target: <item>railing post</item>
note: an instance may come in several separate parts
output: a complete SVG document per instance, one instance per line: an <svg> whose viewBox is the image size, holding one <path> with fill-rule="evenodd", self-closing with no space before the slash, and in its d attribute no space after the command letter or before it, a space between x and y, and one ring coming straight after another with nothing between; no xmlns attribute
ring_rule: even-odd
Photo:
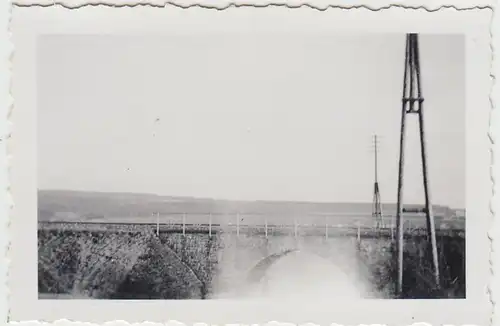
<svg viewBox="0 0 500 326"><path fill-rule="evenodd" d="M297 237L297 232L298 234L297 229L297 224L296 217L294 217L294 235L296 239Z"/></svg>
<svg viewBox="0 0 500 326"><path fill-rule="evenodd" d="M325 239L328 239L328 217L325 217Z"/></svg>
<svg viewBox="0 0 500 326"><path fill-rule="evenodd" d="M236 222L237 226L236 224L237 231L237 235L239 238L239 219L240 221L239 213L237 213L236 218Z"/></svg>
<svg viewBox="0 0 500 326"><path fill-rule="evenodd" d="M157 217L157 224L156 233L158 237L159 235L159 212L156 213Z"/></svg>
<svg viewBox="0 0 500 326"><path fill-rule="evenodd" d="M267 215L265 218L265 237L268 238L268 228Z"/></svg>
<svg viewBox="0 0 500 326"><path fill-rule="evenodd" d="M186 215L187 214L183 213L183 221L182 232L183 236L185 236L186 226Z"/></svg>
<svg viewBox="0 0 500 326"><path fill-rule="evenodd" d="M210 213L209 216L209 237L213 236L212 235L212 213Z"/></svg>
<svg viewBox="0 0 500 326"><path fill-rule="evenodd" d="M394 241L394 217L391 217L391 226L390 224L391 230L391 241Z"/></svg>
<svg viewBox="0 0 500 326"><path fill-rule="evenodd" d="M357 226L357 239L359 245L361 241L360 236L360 225L358 221Z"/></svg>

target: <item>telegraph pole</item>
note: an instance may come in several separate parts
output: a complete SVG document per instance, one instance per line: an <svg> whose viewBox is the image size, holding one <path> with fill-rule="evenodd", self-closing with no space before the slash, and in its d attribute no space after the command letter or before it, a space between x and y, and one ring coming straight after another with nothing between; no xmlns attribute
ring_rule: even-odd
<svg viewBox="0 0 500 326"><path fill-rule="evenodd" d="M406 118L408 114L416 114L418 117L420 142L421 144L421 160L425 198L425 205L426 221L428 237L431 243L431 249L434 281L437 290L440 288L440 281L434 218L432 209L427 168L427 161L425 140L423 100L420 77L420 63L418 43L418 34L407 34L406 39L406 47L403 89L400 146L399 167L398 184L397 207L397 250L398 268L397 295L402 295L403 279L403 257L404 231L402 218L403 210L403 205L402 201L403 195L404 171L404 154L405 140Z"/></svg>
<svg viewBox="0 0 500 326"><path fill-rule="evenodd" d="M382 213L380 192L378 180L378 140L377 135L374 135L374 148L375 152L374 157L374 190L373 197L372 212L372 216L375 220L375 224L377 229L384 228L384 223Z"/></svg>

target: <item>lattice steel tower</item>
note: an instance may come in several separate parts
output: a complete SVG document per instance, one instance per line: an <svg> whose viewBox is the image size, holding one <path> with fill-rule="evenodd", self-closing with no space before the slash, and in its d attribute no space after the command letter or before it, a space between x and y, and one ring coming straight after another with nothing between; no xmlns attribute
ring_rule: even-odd
<svg viewBox="0 0 500 326"><path fill-rule="evenodd" d="M380 191L378 181L378 142L377 135L374 135L374 179L374 190L373 197L372 212L372 216L375 221L375 227L378 229L384 227L384 223L381 206L381 202Z"/></svg>
<svg viewBox="0 0 500 326"><path fill-rule="evenodd" d="M440 281L437 250L435 232L434 218L432 210L429 182L427 170L427 163L425 139L423 100L420 77L421 76L420 65L420 61L417 34L407 34L406 39L405 70L404 76L402 106L400 148L399 167L398 186L397 209L397 243L398 271L397 294L402 295L403 277L403 240L404 233L402 217L404 211L402 200L403 194L404 168L405 129L407 116L412 114L417 115L419 126L421 161L425 199L425 209L427 232L430 243L430 249L432 257L433 275L436 289L440 288Z"/></svg>

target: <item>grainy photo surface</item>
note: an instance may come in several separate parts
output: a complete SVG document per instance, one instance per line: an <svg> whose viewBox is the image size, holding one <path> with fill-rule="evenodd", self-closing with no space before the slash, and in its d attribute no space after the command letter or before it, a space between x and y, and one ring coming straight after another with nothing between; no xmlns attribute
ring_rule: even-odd
<svg viewBox="0 0 500 326"><path fill-rule="evenodd" d="M47 35L37 38L37 65L38 298L43 299L147 299L297 298L306 301L334 298L369 299L405 299L466 298L465 211L465 40L464 35L336 33L305 33L202 36L194 35Z"/></svg>

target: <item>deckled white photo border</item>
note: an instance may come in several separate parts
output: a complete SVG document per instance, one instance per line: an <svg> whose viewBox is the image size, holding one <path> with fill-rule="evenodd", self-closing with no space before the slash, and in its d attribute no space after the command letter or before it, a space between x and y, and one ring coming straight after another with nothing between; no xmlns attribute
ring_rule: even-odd
<svg viewBox="0 0 500 326"><path fill-rule="evenodd" d="M155 306L156 310L163 313L160 319L156 318L157 323L161 321L165 322L172 319L181 321L188 325L194 322L223 323L233 322L240 323L267 322L273 320L278 320L283 322L290 321L298 323L305 323L314 319L316 315L304 315L300 317L296 315L294 309L287 304L277 305L272 312L263 304L252 303L243 310L239 307L236 307L234 302L227 302L217 301L216 305L224 305L216 309L211 302L204 301L205 309L211 310L212 315L198 314L197 310L193 310L194 306L190 307L189 311L184 312L185 319L177 311L168 309L163 302ZM427 322L435 324L440 323L447 323L460 324L469 323L467 319L467 313L472 313L476 310L486 309L488 311L492 310L487 301L474 305L467 304L467 300L457 300L450 304L445 302L452 302L449 300L431 301L427 300L427 302L420 301L413 304L409 310L408 305L403 302L393 302L394 305L392 313L395 317L391 319L391 324L409 324L414 321ZM2 30L2 41L1 46L2 62L0 74L0 82L3 87L0 98L4 115L0 123L1 132L0 141L2 148L0 159L5 168L0 170L0 184L8 185L8 180L11 178L7 169L7 139L11 129L8 120L9 108L12 101L10 97L10 66L9 61L12 49L8 41L10 36L7 30ZM359 315L365 315L364 321L359 320L354 323L374 324L375 323L386 323L384 318L387 315L388 311L384 309L380 303L373 302L368 306L359 307ZM135 318L131 317L135 311L130 311L138 308L139 303L129 303L109 302L108 300L106 309L110 309L121 310L126 320L136 322L151 320L148 316ZM6 294L7 293L6 280L7 271L5 263L0 265L0 303L2 317L7 316L9 311L9 307ZM9 208L12 203L10 188L6 186L0 194L0 200L2 203L0 216L7 217L9 213ZM323 323L334 321L343 324L353 324L343 316L341 316L341 312L332 309L330 315L323 319L315 321ZM85 302L85 310L79 315L83 317L77 320L86 321L93 321L84 317L86 312L89 316L96 312L97 306L104 303L101 301L93 301L89 302ZM7 230L10 226L6 224L7 218L2 218L0 244L5 253L9 239ZM494 127L498 120L498 114L493 110L492 117L497 119L490 122L490 136L493 141L495 134ZM49 310L52 309L68 312L68 305L64 304L59 301L57 305L48 306L44 307ZM440 314L435 316L424 314L426 306L430 307L431 305L440 310ZM391 8L393 13L402 16L409 14L401 8ZM99 27L112 28L112 24L97 20ZM0 16L0 20L3 24L2 27L8 27L8 22L7 16ZM2 3L0 9L5 9L0 14L8 14L9 6ZM140 7L134 8L124 8L120 10L126 10L133 16L130 10L148 10ZM499 229L493 225L490 232L490 236L493 237ZM401 24L407 24L406 27L411 27L411 21L402 19ZM443 9L433 13L438 16L447 10L456 10L454 9ZM432 26L427 26L418 32L431 31ZM26 300L26 309L31 310L29 297ZM99 14L100 18L110 17L111 12L104 14ZM491 208L494 212L495 205L492 201ZM492 176L496 175L492 167L491 172ZM191 10L202 10L202 8L192 8ZM200 304L203 302L190 301L196 304ZM60 15L65 8L60 7ZM493 294L491 300L494 302L495 297ZM496 44L496 38L491 44ZM111 319L104 317L103 321ZM388 10L378 12L382 14ZM221 316L226 318L217 320ZM86 8L98 8L96 7L83 7ZM65 29L65 32L70 32L70 30ZM74 305L78 301L72 301ZM352 9L355 10L365 10L363 9ZM426 12L424 9L419 12ZM56 27L53 23L51 27ZM488 253L478 253L482 255ZM314 311L309 311L309 313L314 313ZM494 31L491 35L495 36ZM490 74L494 75L493 70ZM500 250L496 250L497 254Z"/></svg>
<svg viewBox="0 0 500 326"><path fill-rule="evenodd" d="M492 8L496 2L495 0L478 0L474 1L466 0L456 0L452 2L444 0L211 0L207 1L185 0L100 0L96 1L80 0L14 0L13 3L19 6L46 6L59 5L69 8L78 8L91 4L100 4L118 7L125 6L132 6L145 5L157 7L163 7L167 5L172 5L184 8L195 6L201 6L207 8L225 9L231 6L284 6L290 8L296 8L302 6L313 8L319 10L325 10L329 8L335 8L354 9L363 7L373 10L379 10L386 9L391 6L412 9L423 9L430 12L439 10L443 8L453 8L458 10L462 10Z"/></svg>

